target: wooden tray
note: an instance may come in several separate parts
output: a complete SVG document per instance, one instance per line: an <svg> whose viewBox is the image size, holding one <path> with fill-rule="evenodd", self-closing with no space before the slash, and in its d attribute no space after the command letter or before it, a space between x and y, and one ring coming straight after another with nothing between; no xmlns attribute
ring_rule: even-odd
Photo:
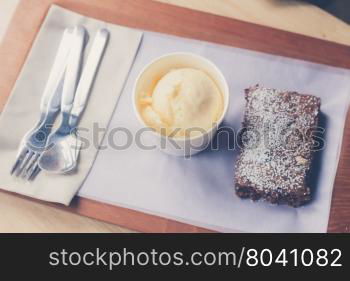
<svg viewBox="0 0 350 281"><path fill-rule="evenodd" d="M207 41L279 55L350 69L350 47L284 31L192 10L146 0L22 0L18 6L6 35L0 48L0 111L11 91L36 35L51 4L56 4L84 15L121 25ZM155 216L82 198L76 197L70 207L63 207L57 204L52 205L83 215L124 226L128 228L146 232L209 232L204 229ZM341 156L335 183L330 219L328 228L328 232L350 232L350 117L348 113Z"/></svg>

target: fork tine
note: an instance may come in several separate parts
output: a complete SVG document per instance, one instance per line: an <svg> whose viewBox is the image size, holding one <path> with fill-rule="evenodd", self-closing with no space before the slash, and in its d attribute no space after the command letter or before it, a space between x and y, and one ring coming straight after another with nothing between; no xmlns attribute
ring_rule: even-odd
<svg viewBox="0 0 350 281"><path fill-rule="evenodd" d="M33 168L29 175L28 176L27 180L30 181L34 180L35 178L41 170L38 164L39 163L36 163Z"/></svg>
<svg viewBox="0 0 350 281"><path fill-rule="evenodd" d="M33 156L31 157L30 162L29 160L26 166L25 172L26 170L26 172L30 170L35 163L36 165L36 162L38 159L40 155L40 153L34 152Z"/></svg>
<svg viewBox="0 0 350 281"><path fill-rule="evenodd" d="M33 171L37 163L40 156L40 153L34 153L34 154L31 158L23 172L22 175L23 178L28 179Z"/></svg>
<svg viewBox="0 0 350 281"><path fill-rule="evenodd" d="M22 162L24 157L28 151L28 150L24 145L19 151L17 155L15 163L12 168L10 173L12 176L14 172L15 172Z"/></svg>
<svg viewBox="0 0 350 281"><path fill-rule="evenodd" d="M16 176L20 176L22 173L27 164L30 160L31 158L34 154L34 152L29 150L28 151L25 156L21 164L17 170L15 174Z"/></svg>

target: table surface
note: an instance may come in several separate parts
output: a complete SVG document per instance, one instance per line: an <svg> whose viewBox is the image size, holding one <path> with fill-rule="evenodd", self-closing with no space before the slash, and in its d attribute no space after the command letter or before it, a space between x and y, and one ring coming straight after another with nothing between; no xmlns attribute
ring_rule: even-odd
<svg viewBox="0 0 350 281"><path fill-rule="evenodd" d="M248 1L236 0L157 0L157 1L181 6L247 21L269 26L348 45L350 45L350 26L331 15L312 5L291 1L269 0L252 0ZM36 202L13 196L7 193L0 193L0 232L130 232L130 230L117 226L74 214L51 207L42 205ZM3 36L6 31L7 25L16 6L19 0L0 0L0 43Z"/></svg>

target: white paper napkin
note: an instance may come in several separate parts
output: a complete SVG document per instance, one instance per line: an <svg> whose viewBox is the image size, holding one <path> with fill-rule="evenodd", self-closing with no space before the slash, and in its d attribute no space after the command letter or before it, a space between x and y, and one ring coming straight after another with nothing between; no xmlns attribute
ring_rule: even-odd
<svg viewBox="0 0 350 281"><path fill-rule="evenodd" d="M223 72L230 86L231 102L224 124L233 128L237 131L240 127L244 110L244 89L258 83L266 87L293 90L318 96L322 99L322 125L326 124L326 146L324 151L316 156L314 167L313 184L315 188L314 201L304 207L296 209L284 206L273 206L262 202L256 203L238 198L234 193L233 169L238 150L230 151L224 148L216 152L206 151L188 160L166 155L158 151L145 151L133 144L130 148L123 150L113 149L108 143L113 134L107 133L110 138L105 138L104 144L107 148L100 151L91 172L79 192L80 196L118 205L220 231L277 232L325 232L327 228L333 185L338 162L346 113L349 104L350 86L350 71L306 62L229 47L153 33L145 32L143 41L124 90L111 122L109 130L120 127L128 128L134 136L140 126L133 113L131 100L132 88L137 75L145 65L158 56L171 52L185 51L200 54L213 61ZM115 135L115 144L122 146L126 141L125 133Z"/></svg>
<svg viewBox="0 0 350 281"><path fill-rule="evenodd" d="M104 128L109 122L133 61L141 40L142 32L110 24L82 16L56 6L52 6L39 32L9 99L0 117L0 187L6 190L22 194L43 200L61 203L68 205L83 182L95 159L99 143L81 151L78 172L68 176L40 174L34 182L28 183L10 176L10 170L15 161L18 146L25 133L35 125L38 120L40 100L63 32L66 27L73 26L80 24L85 26L89 33L90 39L86 51L87 55L94 36L99 28L104 27L110 31L110 38L94 84L91 92L87 107L81 119L80 126L91 132L95 123ZM91 143L93 142L93 135L86 133L83 137Z"/></svg>

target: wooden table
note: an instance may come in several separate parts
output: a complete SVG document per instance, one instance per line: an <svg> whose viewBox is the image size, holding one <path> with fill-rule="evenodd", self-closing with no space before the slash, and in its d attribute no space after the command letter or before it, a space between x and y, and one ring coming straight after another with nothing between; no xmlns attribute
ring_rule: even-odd
<svg viewBox="0 0 350 281"><path fill-rule="evenodd" d="M248 1L234 0L156 0L162 2L169 3L216 14L235 18L282 29L332 41L345 44L350 45L350 26L342 22L334 17L315 7L307 4L293 3L290 1L268 0L252 0ZM0 193L0 232L129 232L127 229L83 217L18 197L12 196L6 193ZM18 0L1 0L0 5L0 41L13 10L14 10Z"/></svg>

